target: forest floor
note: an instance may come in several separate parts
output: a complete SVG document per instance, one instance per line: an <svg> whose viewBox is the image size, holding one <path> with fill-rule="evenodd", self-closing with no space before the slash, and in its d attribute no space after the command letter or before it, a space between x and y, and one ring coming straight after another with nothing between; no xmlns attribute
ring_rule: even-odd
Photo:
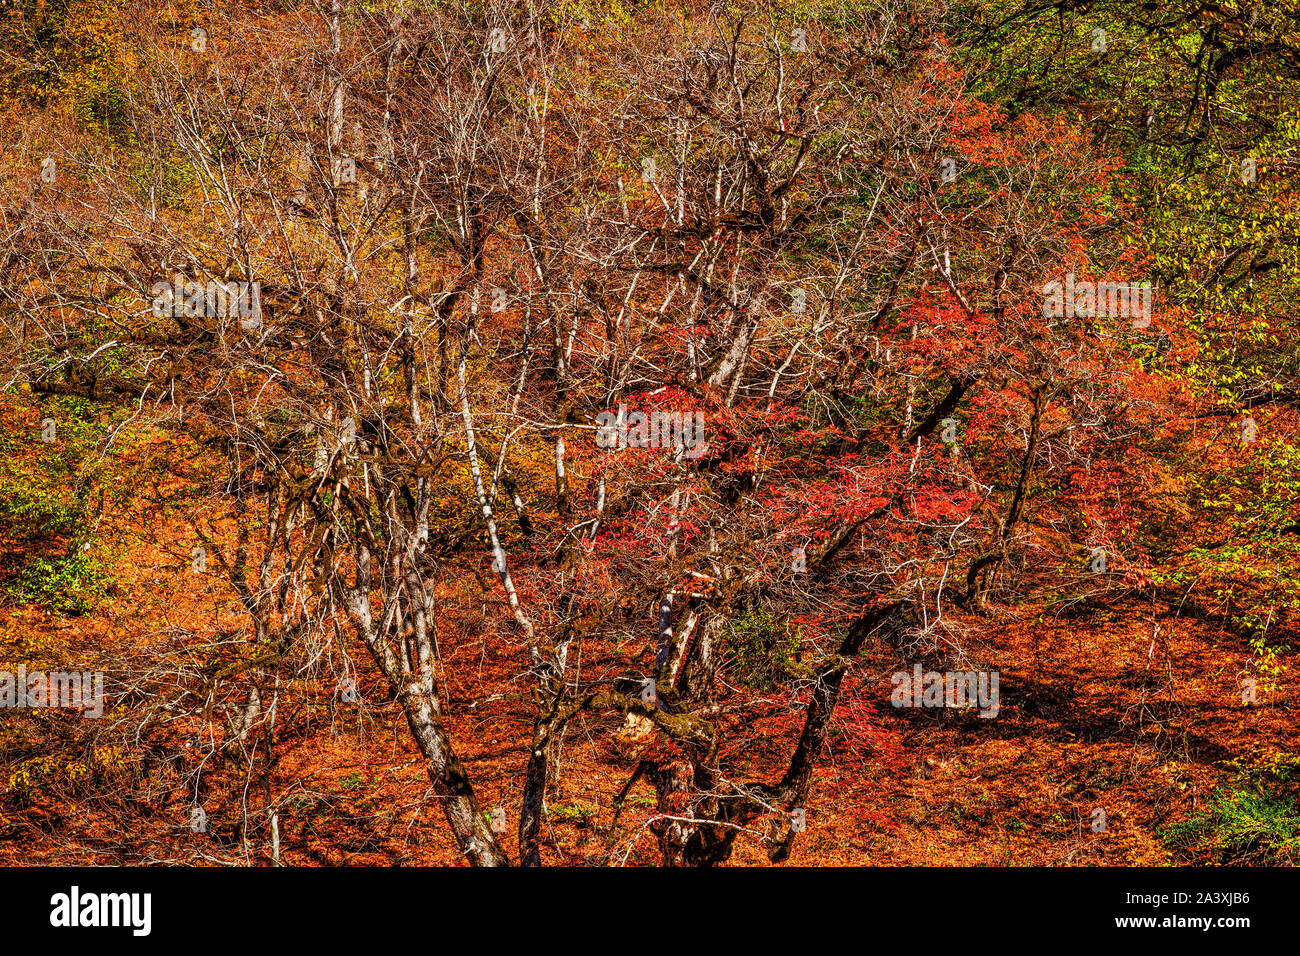
<svg viewBox="0 0 1300 956"><path fill-rule="evenodd" d="M891 707L889 674L906 666L885 643L868 645L850 674L806 811L807 828L788 861L797 865L1155 865L1185 862L1171 846L1170 830L1252 769L1294 758L1297 680L1294 667L1253 706L1243 706L1241 682L1250 647L1206 620L1157 618L1153 628L1151 606L1134 603L1066 621L1018 609L967 622L979 639L966 653L1000 672L1000 710L992 720L969 712ZM239 841L241 780L214 781L206 797L209 829L192 833L181 778L214 757L193 715L178 714L140 750L87 735L88 719L51 710L1 713L0 864L267 860L267 848L247 849ZM305 681L285 684L271 790L280 808L281 861L289 865L454 864L457 854L400 711L361 659L358 704L343 704L331 688ZM65 669L107 659L132 672L185 649L227 629L238 634L241 620L217 579L184 575L180 544L141 541L118 563L112 599L92 615L64 617L30 604L0 608L0 669ZM507 635L488 635L481 619L438 622L447 723L485 811L503 806L510 822L503 839L513 855L529 724L526 683L517 678L519 650ZM615 719L599 733L581 721L571 725L560 751L560 781L548 798L543 860L551 864L656 864L660 857L650 828L655 792L642 780L623 806L618 840L609 838L615 798L651 741L622 739ZM740 691L762 716L723 754L738 775L774 782L785 767L802 723L800 695ZM738 839L732 864L767 864L761 838ZM106 797L125 766L135 764L130 799ZM22 554L13 541L0 549L0 574L12 576Z"/></svg>

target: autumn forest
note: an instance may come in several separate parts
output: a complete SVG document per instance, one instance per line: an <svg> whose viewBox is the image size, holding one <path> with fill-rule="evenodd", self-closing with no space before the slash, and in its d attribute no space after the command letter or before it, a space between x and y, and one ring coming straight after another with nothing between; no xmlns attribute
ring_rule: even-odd
<svg viewBox="0 0 1300 956"><path fill-rule="evenodd" d="M0 22L0 865L235 866L1291 866L1300 861L1300 201L1300 0L799 0L790 3L687 0L6 0Z"/></svg>

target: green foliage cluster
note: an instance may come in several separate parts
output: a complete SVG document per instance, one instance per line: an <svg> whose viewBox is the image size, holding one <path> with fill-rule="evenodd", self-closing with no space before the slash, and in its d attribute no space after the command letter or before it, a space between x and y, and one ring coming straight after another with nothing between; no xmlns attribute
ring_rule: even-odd
<svg viewBox="0 0 1300 956"><path fill-rule="evenodd" d="M31 411L54 422L54 441L42 441L43 425L0 431L0 536L20 545L27 559L5 588L18 601L39 603L59 613L77 615L91 611L100 604L112 586L103 548L93 548L90 538L93 512L105 493L99 474L105 460L98 450L104 431L100 406L77 397L49 397L37 403L31 396L12 394L5 399L14 412ZM119 486L113 494L121 496L127 492Z"/></svg>
<svg viewBox="0 0 1300 956"><path fill-rule="evenodd" d="M753 610L732 620L723 633L729 657L728 672L731 678L744 686L761 690L771 690L795 677L811 673L810 668L797 659L801 640L801 629L792 627L783 619L760 610Z"/></svg>
<svg viewBox="0 0 1300 956"><path fill-rule="evenodd" d="M30 560L9 590L18 601L40 604L58 613L74 616L85 614L95 610L107 596L111 585L111 578L98 558L86 551L69 556L59 556L51 558L37 557Z"/></svg>
<svg viewBox="0 0 1300 956"><path fill-rule="evenodd" d="M1197 862L1217 864L1294 865L1300 857L1300 807L1295 796L1296 784L1300 777L1300 762L1293 758L1264 771L1257 770L1243 775L1236 783L1211 798L1205 807L1167 830L1164 838L1169 846Z"/></svg>

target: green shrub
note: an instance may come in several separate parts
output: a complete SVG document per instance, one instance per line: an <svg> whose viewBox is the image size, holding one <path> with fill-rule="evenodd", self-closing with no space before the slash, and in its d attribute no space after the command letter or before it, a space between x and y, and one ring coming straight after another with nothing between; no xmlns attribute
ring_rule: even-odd
<svg viewBox="0 0 1300 956"><path fill-rule="evenodd" d="M1294 800L1283 794L1240 788L1215 795L1205 808L1186 820L1171 827L1165 836L1168 843L1188 856L1213 863L1287 865L1300 860L1300 814Z"/></svg>
<svg viewBox="0 0 1300 956"><path fill-rule="evenodd" d="M24 407L36 410L40 421L50 417L56 424L56 441L49 443L42 442L40 423L25 429L9 429L0 434L0 531L23 540L69 537L85 523L91 496L97 486L95 466L87 463L99 461L96 451L107 427L101 420L101 407L78 398L63 396L47 397L34 407L24 396L9 397L3 411L16 413Z"/></svg>
<svg viewBox="0 0 1300 956"><path fill-rule="evenodd" d="M755 689L770 690L793 677L808 673L808 668L796 660L802 635L801 629L791 629L785 620L761 611L751 611L732 620L724 633L728 656L728 674L739 683Z"/></svg>
<svg viewBox="0 0 1300 956"><path fill-rule="evenodd" d="M19 601L41 604L58 613L75 616L94 610L106 597L111 583L108 575L98 560L89 553L83 552L70 557L32 558L23 569L10 590Z"/></svg>
<svg viewBox="0 0 1300 956"><path fill-rule="evenodd" d="M63 496L53 482L30 477L9 479L0 475L0 527L17 537L28 539L36 537L71 535L78 523L81 510L80 503Z"/></svg>

